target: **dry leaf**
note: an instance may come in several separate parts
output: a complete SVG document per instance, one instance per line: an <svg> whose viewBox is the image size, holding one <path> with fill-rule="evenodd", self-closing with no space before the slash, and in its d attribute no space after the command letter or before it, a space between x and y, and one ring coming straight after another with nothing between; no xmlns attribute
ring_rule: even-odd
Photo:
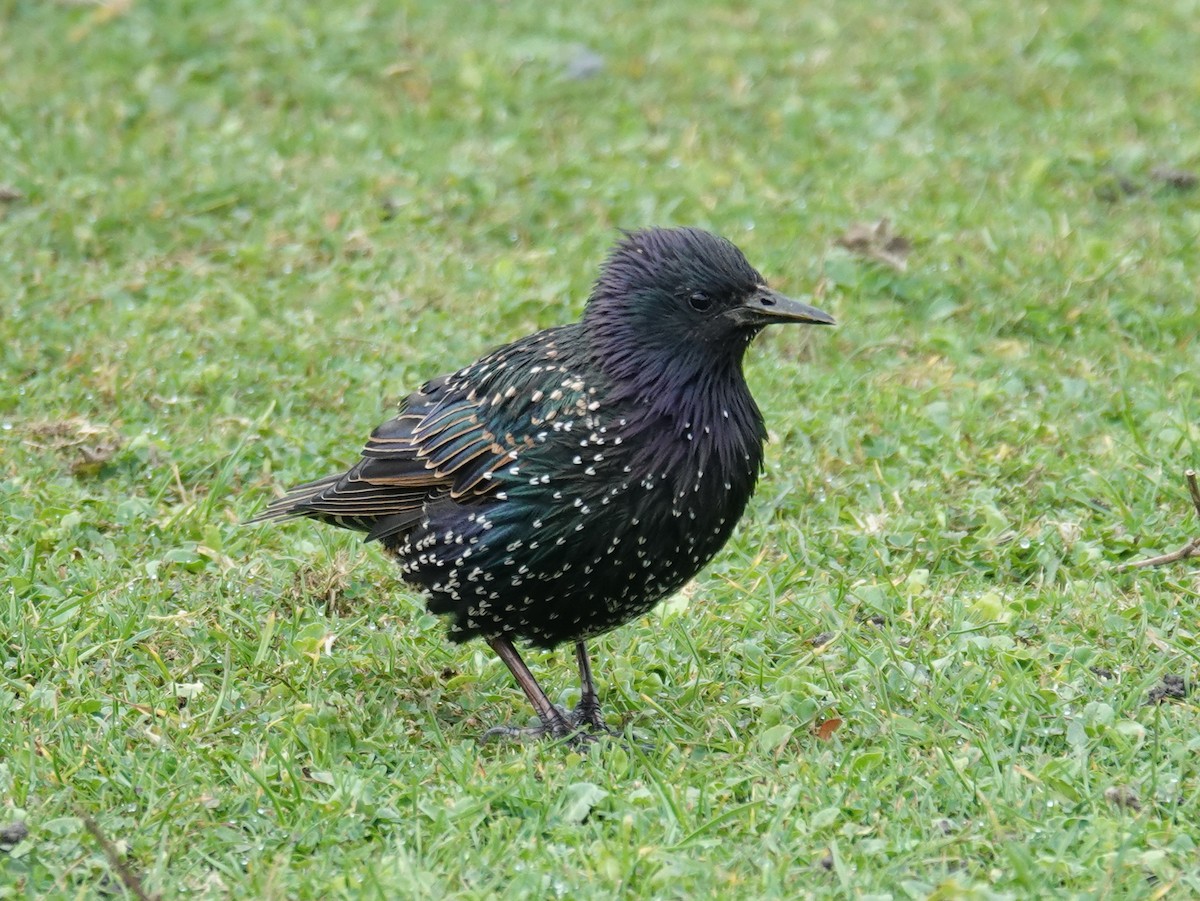
<svg viewBox="0 0 1200 901"><path fill-rule="evenodd" d="M124 439L111 425L97 424L81 418L68 418L31 423L26 426L26 443L35 448L55 451L70 458L69 465L72 473L77 476L93 475L114 458L124 444Z"/></svg>
<svg viewBox="0 0 1200 901"><path fill-rule="evenodd" d="M840 246L859 256L879 262L892 268L899 272L904 272L907 267L907 258L912 248L911 242L905 237L894 232L888 219L884 218L875 223L855 223L835 242Z"/></svg>
<svg viewBox="0 0 1200 901"><path fill-rule="evenodd" d="M1115 806L1135 811L1141 811L1142 805L1138 793L1132 787L1125 785L1114 785L1105 790L1104 795L1106 800Z"/></svg>
<svg viewBox="0 0 1200 901"><path fill-rule="evenodd" d="M829 741L834 733L844 722L841 718L834 717L826 720L815 727L814 731L817 738L823 741Z"/></svg>
<svg viewBox="0 0 1200 901"><path fill-rule="evenodd" d="M1160 165L1153 168L1150 173L1151 177L1174 189L1182 191L1194 188L1200 180L1196 173L1188 170L1165 165Z"/></svg>

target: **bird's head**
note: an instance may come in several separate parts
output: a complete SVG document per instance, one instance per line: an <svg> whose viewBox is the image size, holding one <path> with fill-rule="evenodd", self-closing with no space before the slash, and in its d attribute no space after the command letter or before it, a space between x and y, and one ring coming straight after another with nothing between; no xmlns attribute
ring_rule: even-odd
<svg viewBox="0 0 1200 901"><path fill-rule="evenodd" d="M763 327L777 323L833 324L833 318L821 310L773 291L735 245L723 238L696 228L650 228L626 233L604 263L584 315L584 325L602 357L604 368L618 378L632 377L647 366L666 366L683 374L739 363L746 346Z"/></svg>

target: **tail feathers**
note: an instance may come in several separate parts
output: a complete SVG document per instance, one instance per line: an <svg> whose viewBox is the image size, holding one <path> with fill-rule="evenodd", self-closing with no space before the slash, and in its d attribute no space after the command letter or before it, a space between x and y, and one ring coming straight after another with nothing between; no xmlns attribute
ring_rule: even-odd
<svg viewBox="0 0 1200 901"><path fill-rule="evenodd" d="M313 510L307 505L328 488L337 484L345 474L339 473L297 486L287 491L285 495L270 502L266 509L245 521L245 524L254 524L269 521L284 521L312 515Z"/></svg>
<svg viewBox="0 0 1200 901"><path fill-rule="evenodd" d="M339 486L345 488L346 474L335 474L291 489L283 496L273 501L260 513L245 521L246 524L309 518L367 534L366 541L385 541L408 531L421 522L423 497L408 491L392 502L382 502L377 498L368 497L347 499L344 492L337 492Z"/></svg>

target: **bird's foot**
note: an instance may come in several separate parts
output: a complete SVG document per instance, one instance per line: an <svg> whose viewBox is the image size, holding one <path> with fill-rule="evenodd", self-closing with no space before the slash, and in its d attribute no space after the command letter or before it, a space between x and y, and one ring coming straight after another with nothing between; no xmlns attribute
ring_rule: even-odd
<svg viewBox="0 0 1200 901"><path fill-rule="evenodd" d="M614 729L606 724L600 713L599 704L585 699L579 702L568 717L570 724L577 729L586 728L591 736L596 737L601 735L618 736L622 734L619 730Z"/></svg>
<svg viewBox="0 0 1200 901"><path fill-rule="evenodd" d="M547 738L556 739L570 738L574 730L569 727L564 731L542 723L535 726L524 727L509 725L499 725L488 729L480 739L484 744L494 740L515 741L534 741Z"/></svg>
<svg viewBox="0 0 1200 901"><path fill-rule="evenodd" d="M569 714L559 707L554 708L558 715L548 723L543 720L537 726L522 727L507 725L492 727L485 732L481 740L485 743L496 740L532 741L546 739L563 742L571 747L582 750L604 737L621 734L608 727L599 716L598 710L582 711L579 705Z"/></svg>

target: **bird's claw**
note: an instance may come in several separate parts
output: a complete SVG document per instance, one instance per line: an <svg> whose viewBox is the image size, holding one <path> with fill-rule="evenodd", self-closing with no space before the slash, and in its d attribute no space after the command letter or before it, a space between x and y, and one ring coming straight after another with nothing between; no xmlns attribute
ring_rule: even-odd
<svg viewBox="0 0 1200 901"><path fill-rule="evenodd" d="M534 727L521 727L509 725L500 725L489 728L481 737L481 742L486 743L496 740L513 740L518 741L537 740L550 736L558 737L553 729L542 724Z"/></svg>
<svg viewBox="0 0 1200 901"><path fill-rule="evenodd" d="M603 737L618 736L622 734L605 724L596 705L586 705L581 702L569 714L561 708L555 707L560 716L550 723L542 722L535 726L523 727L504 725L492 727L483 734L481 741L485 743L498 739L503 740L529 741L549 738L579 749L585 749Z"/></svg>
<svg viewBox="0 0 1200 901"><path fill-rule="evenodd" d="M577 729L586 728L592 737L597 737L601 735L618 736L623 733L607 725L600 714L599 705L585 700L581 700L567 718L571 725Z"/></svg>

